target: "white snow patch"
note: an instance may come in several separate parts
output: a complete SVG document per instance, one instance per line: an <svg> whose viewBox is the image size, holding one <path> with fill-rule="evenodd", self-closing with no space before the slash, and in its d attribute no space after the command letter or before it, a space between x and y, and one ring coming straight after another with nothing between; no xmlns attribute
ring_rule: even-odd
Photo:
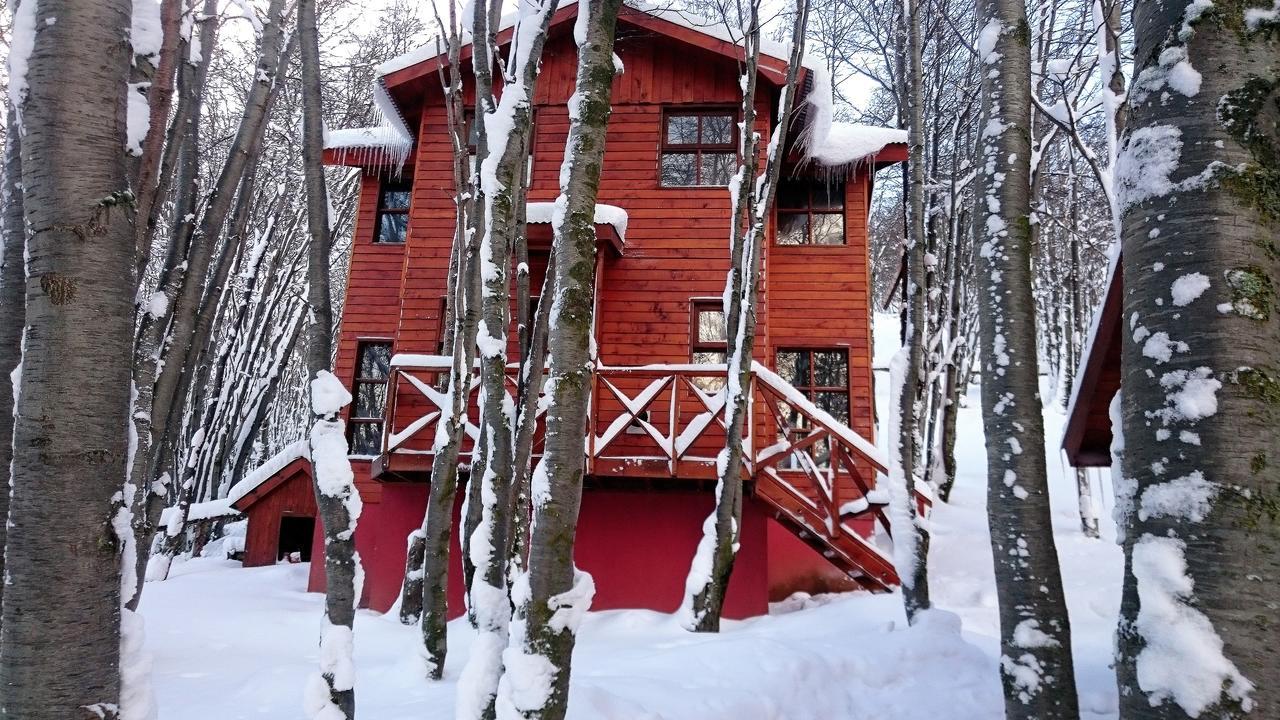
<svg viewBox="0 0 1280 720"><path fill-rule="evenodd" d="M1142 494L1138 512L1139 518L1144 521L1150 518L1161 517L1168 517L1197 522L1203 521L1211 509L1213 500L1219 491L1218 485L1205 479L1201 471L1194 471L1188 475L1164 482L1148 486Z"/></svg>
<svg viewBox="0 0 1280 720"><path fill-rule="evenodd" d="M1172 283L1171 290L1173 305L1181 307L1188 305L1202 295L1210 286L1210 279L1202 273L1194 272L1179 277Z"/></svg>

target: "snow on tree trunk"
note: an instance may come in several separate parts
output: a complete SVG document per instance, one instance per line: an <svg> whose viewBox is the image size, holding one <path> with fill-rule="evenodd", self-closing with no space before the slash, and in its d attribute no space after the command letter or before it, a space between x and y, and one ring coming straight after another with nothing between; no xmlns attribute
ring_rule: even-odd
<svg viewBox="0 0 1280 720"><path fill-rule="evenodd" d="M313 424L310 432L311 466L319 518L323 526L326 585L325 611L321 629L319 673L310 679L305 696L305 708L312 720L350 720L355 717L353 622L363 583L363 571L354 538L362 504L348 456L344 425L339 415L352 397L330 370L333 359L333 325L330 279L331 238L329 220L329 204L322 163L323 140L320 63L315 0L300 0L297 7L302 77L303 140L303 166L309 236L308 289L310 324L306 354Z"/></svg>
<svg viewBox="0 0 1280 720"><path fill-rule="evenodd" d="M21 138L15 105L11 101L7 108L5 140L3 185L0 189L0 201L4 204L0 219L0 489L9 488L13 446L14 415L21 358L21 342L25 318L25 288L24 255L26 232L23 217ZM0 517L8 517L9 492L0 490ZM4 546L7 527L0 521L0 550ZM0 551L0 577L4 577L4 553ZM4 583L0 583L0 603L3 598ZM17 2L9 8L16 16Z"/></svg>
<svg viewBox="0 0 1280 720"><path fill-rule="evenodd" d="M1280 517L1277 501L1276 429L1280 414L1280 307L1277 303L1280 153L1275 110L1280 91L1280 27L1274 7L1197 3L1160 5L1139 3L1134 10L1136 64L1123 147L1116 165L1116 197L1122 214L1125 341L1122 347L1123 473L1116 492L1127 565L1122 596L1117 668L1122 718L1256 718L1280 716L1280 663L1276 662L1273 620L1280 597Z"/></svg>
<svg viewBox="0 0 1280 720"><path fill-rule="evenodd" d="M136 284L130 194L125 173L127 79L132 57L127 43L132 5L125 0L86 3L61 0L25 0L16 7L8 80L19 126L24 220L30 232L25 249L25 322L13 437L11 501L8 515L3 620L0 624L0 684L6 717L40 720L119 716L121 693L120 569L116 534L129 517L111 514L126 477L129 455L130 357Z"/></svg>
<svg viewBox="0 0 1280 720"><path fill-rule="evenodd" d="M530 481L532 510L528 570L515 579L511 593L515 609L497 697L497 717L505 719L563 720L567 712L570 671L575 635L595 593L591 576L574 568L573 549L584 474L583 452L593 371L591 354L596 256L595 209L603 160L615 68L613 50L616 22L621 0L590 0L580 3L574 33L579 55L575 92L568 102L570 126L560 177L561 185L552 223L556 297L550 311L548 345L550 361L544 454Z"/></svg>
<svg viewBox="0 0 1280 720"><path fill-rule="evenodd" d="M1031 274L1030 182L1031 136L1030 34L1023 0L984 0L980 5L978 52L984 67L982 90L985 125L981 130L980 174L974 232L979 246L979 297L981 312L982 400L988 464L988 511L1001 624L1001 672L1007 719L1079 718L1071 650L1071 638L1053 534L1049 501L1041 398L1038 389L1036 317Z"/></svg>
<svg viewBox="0 0 1280 720"><path fill-rule="evenodd" d="M489 152L479 165L481 195L486 225L480 258L482 314L476 340L480 366L479 406L486 440L483 455L472 464L471 481L478 484L479 520L467 549L475 570L469 589L471 608L479 633L459 682L457 712L458 720L476 720L495 717L494 705L511 614L507 584L512 502L514 402L506 389L507 355L510 297L510 249L516 240L518 211L514 202L525 195L518 188L525 183L524 160L532 119L531 100L534 96L543 46L558 0L545 0L541 5L522 4L515 28L511 55L505 64L510 73L494 110L476 118L484 123ZM477 92L490 92L477 73ZM473 36L482 36L479 23ZM476 12L477 21L486 16Z"/></svg>
<svg viewBox="0 0 1280 720"><path fill-rule="evenodd" d="M891 376L891 391L896 401L890 411L897 414L897 427L890 440L896 443L896 464L890 480L896 510L894 519L895 561L902 587L905 610L909 621L913 622L918 614L930 607L927 559L930 536L922 518L918 516L914 495L915 479L923 474L930 457L923 435L926 418L923 406L926 381L925 361L926 313L925 288L925 152L923 118L923 91L920 5L918 0L907 0L905 7L907 54L906 102L909 152L906 244L904 248L906 272L904 276L904 346L895 360L898 377Z"/></svg>
<svg viewBox="0 0 1280 720"><path fill-rule="evenodd" d="M756 82L762 32L757 1L748 4L738 24L746 29L741 44L744 53L738 169L728 186L731 201L730 264L723 300L727 343L725 400L726 444L717 458L716 505L706 520L685 584L685 596L678 611L682 624L691 631L718 632L727 587L738 548L742 514L743 437L745 421L752 398L751 369L755 335L756 309L766 224L776 190L795 101L808 15L808 0L797 1L791 38L792 50L786 78L781 90L777 121L771 132L764 173L758 175L760 137L755 128Z"/></svg>

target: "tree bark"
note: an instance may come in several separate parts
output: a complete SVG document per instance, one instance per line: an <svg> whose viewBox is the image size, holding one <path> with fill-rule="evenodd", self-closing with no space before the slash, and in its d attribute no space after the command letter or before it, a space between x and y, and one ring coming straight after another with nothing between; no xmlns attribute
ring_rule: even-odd
<svg viewBox="0 0 1280 720"><path fill-rule="evenodd" d="M498 718L562 720L567 713L570 670L576 631L595 591L590 575L574 568L573 549L584 474L583 450L593 371L590 347L592 337L596 262L595 206L603 162L615 67L613 55L616 22L621 0L590 0L580 5L574 34L579 46L575 101L570 106L570 127L562 168L562 180L553 227L556 299L549 318L550 404L546 417L545 452L532 478L532 521L528 572L516 578L513 592L517 605L507 653L522 661L507 664L499 687ZM553 673L544 697L517 690L545 681L539 675L548 665Z"/></svg>
<svg viewBox="0 0 1280 720"><path fill-rule="evenodd" d="M331 238L328 214L329 206L323 166L323 112L321 90L321 70L315 0L299 0L297 7L302 77L303 139L303 168L309 237L308 296L310 319L306 357L314 422L310 433L311 465L319 516L323 526L326 581L325 615L320 640L320 675L308 689L308 710L312 718L330 720L355 718L355 672L352 654L354 613L360 597L363 572L354 537L362 506L347 453L344 425L339 413L352 399L331 371L333 360L333 318L330 279Z"/></svg>
<svg viewBox="0 0 1280 720"><path fill-rule="evenodd" d="M906 615L913 623L918 613L931 607L927 564L930 535L918 514L914 494L915 481L929 465L931 453L922 438L926 418L922 408L926 386L925 351L926 311L925 296L926 268L923 255L925 251L925 162L921 22L919 0L907 0L906 9L907 59L906 98L909 154L907 213L906 273L903 279L905 287L905 373L898 397L899 423L897 437L899 465L895 501L903 506L896 514L904 527L896 527L895 542L906 542L907 548L894 554L902 565L899 569Z"/></svg>
<svg viewBox="0 0 1280 720"><path fill-rule="evenodd" d="M982 397L988 468L988 512L1000 613L1002 657L1001 674L1007 719L1079 718L1071 650L1071 638L1053 534L1049 502L1042 408L1038 385L1036 317L1032 289L1030 207L1031 102L1029 32L1023 0L984 0L979 6L981 31L978 51L986 69L982 82L984 112L975 234L980 244L979 297L981 313Z"/></svg>
<svg viewBox="0 0 1280 720"><path fill-rule="evenodd" d="M131 5L123 0L86 3L57 0L26 1L18 7L17 34L32 40L19 110L24 215L27 229L24 349L13 439L12 488L5 553L7 562L0 648L0 717L30 720L113 717L120 702L120 572L116 545L129 533L127 516L112 517L112 497L120 491L127 466L135 245L129 217L132 204L125 171L126 96L131 56L128 44Z"/></svg>
<svg viewBox="0 0 1280 720"><path fill-rule="evenodd" d="M1122 349L1123 476L1117 483L1117 511L1126 559L1118 640L1118 675L1122 719L1255 718L1280 716L1280 652L1275 641L1275 608L1280 602L1280 472L1276 454L1276 429L1280 415L1280 307L1275 299L1280 260L1275 239L1280 228L1280 135L1275 116L1280 97L1280 25L1257 4L1212 6L1200 15L1179 7L1139 2L1133 12L1137 58L1124 146L1117 164L1117 200L1122 213L1125 339ZM1195 651L1184 655L1167 638L1195 636ZM1177 677L1159 672L1163 662Z"/></svg>
<svg viewBox="0 0 1280 720"><path fill-rule="evenodd" d="M726 444L717 460L716 506L704 523L703 532L686 580L685 597L679 612L685 628L699 632L717 632L739 540L742 506L743 431L750 400L757 303L766 220L775 194L786 143L782 141L790 122L794 107L808 15L808 0L798 0L792 29L792 51L779 102L777 121L771 132L780 139L770 144L764 173L757 179L760 137L755 130L755 98L761 35L758 1L749 3L743 48L745 57L738 172L728 187L733 204L730 232L730 266L726 284L725 316L727 345L725 402Z"/></svg>

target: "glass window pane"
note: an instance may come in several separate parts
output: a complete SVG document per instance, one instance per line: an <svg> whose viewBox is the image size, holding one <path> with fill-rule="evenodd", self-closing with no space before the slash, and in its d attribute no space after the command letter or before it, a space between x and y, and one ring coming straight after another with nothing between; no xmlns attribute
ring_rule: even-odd
<svg viewBox="0 0 1280 720"><path fill-rule="evenodd" d="M731 153L702 153L700 158L701 172L700 185L705 186L727 185L735 170L734 165L735 155Z"/></svg>
<svg viewBox="0 0 1280 720"><path fill-rule="evenodd" d="M360 355L358 363L357 377L361 379L385 379L389 375L391 352L391 345L387 343L368 343L360 345Z"/></svg>
<svg viewBox="0 0 1280 720"><path fill-rule="evenodd" d="M374 242L392 244L405 242L408 222L408 214L401 212L387 212L379 214L379 221L378 234Z"/></svg>
<svg viewBox="0 0 1280 720"><path fill-rule="evenodd" d="M380 203L382 209L392 209L407 210L410 204L411 192L409 188L401 186L396 186L382 189Z"/></svg>
<svg viewBox="0 0 1280 720"><path fill-rule="evenodd" d="M356 423L352 425L351 454L356 455L378 455L381 450L381 441L382 423Z"/></svg>
<svg viewBox="0 0 1280 720"><path fill-rule="evenodd" d="M667 115L666 144L692 145L698 143L698 115Z"/></svg>
<svg viewBox="0 0 1280 720"><path fill-rule="evenodd" d="M703 343L725 343L725 318L722 310L716 310L698 309L698 342Z"/></svg>
<svg viewBox="0 0 1280 720"><path fill-rule="evenodd" d="M848 383L847 355L840 351L814 351L812 355L814 370L814 385L821 387L846 387Z"/></svg>
<svg viewBox="0 0 1280 720"><path fill-rule="evenodd" d="M477 145L478 141L478 126L475 120L474 113L468 112L464 117L464 121L466 125L466 134L468 146L473 147Z"/></svg>
<svg viewBox="0 0 1280 720"><path fill-rule="evenodd" d="M733 115L726 114L724 115L706 115L702 117L702 129L701 144L719 144L723 145L732 144L733 140Z"/></svg>
<svg viewBox="0 0 1280 720"><path fill-rule="evenodd" d="M812 187L812 205L814 209L843 210L844 204L844 183L840 181L816 182Z"/></svg>
<svg viewBox="0 0 1280 720"><path fill-rule="evenodd" d="M815 403L820 408L831 414L834 418L842 423L847 425L849 421L849 401L847 393L824 392L816 394Z"/></svg>
<svg viewBox="0 0 1280 720"><path fill-rule="evenodd" d="M695 163L695 156L691 154L683 154L667 153L662 156L661 163L661 184L667 186L690 186L696 184Z"/></svg>
<svg viewBox="0 0 1280 720"><path fill-rule="evenodd" d="M386 391L387 386L383 383L357 383L353 414L353 418L362 418L379 419L383 417L385 411Z"/></svg>
<svg viewBox="0 0 1280 720"><path fill-rule="evenodd" d="M778 213L777 243L781 245L802 245L808 243L808 215L801 213Z"/></svg>
<svg viewBox="0 0 1280 720"><path fill-rule="evenodd" d="M801 353L793 351L779 351L776 355L776 370L779 376L792 385L804 385L808 382L799 382L798 369L801 363Z"/></svg>
<svg viewBox="0 0 1280 720"><path fill-rule="evenodd" d="M775 203L779 209L807 209L809 200L807 186L803 184L783 182L778 185Z"/></svg>
<svg viewBox="0 0 1280 720"><path fill-rule="evenodd" d="M724 364L726 360L724 352L694 352L692 355L692 362L695 364Z"/></svg>
<svg viewBox="0 0 1280 720"><path fill-rule="evenodd" d="M825 213L815 213L812 217L812 224L811 243L817 245L843 245L845 241L844 236L844 218L843 214Z"/></svg>

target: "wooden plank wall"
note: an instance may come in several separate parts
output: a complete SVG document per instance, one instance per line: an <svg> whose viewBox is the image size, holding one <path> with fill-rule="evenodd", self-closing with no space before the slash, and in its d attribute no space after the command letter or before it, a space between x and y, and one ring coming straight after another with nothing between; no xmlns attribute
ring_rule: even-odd
<svg viewBox="0 0 1280 720"><path fill-rule="evenodd" d="M728 194L724 188L663 188L658 180L661 115L664 105L735 105L738 101L738 66L732 60L623 24L616 47L626 70L617 80L599 201L623 207L630 214L624 257L606 256L601 284L599 346L603 361L615 365L689 361L690 298L718 298L723 290L728 260ZM435 353L439 343L440 311L455 216L448 138L438 92L427 99L419 121L416 154L411 171L414 183L407 247L373 245L378 178L366 176L357 225L347 303L340 338L338 377L351 381L356 343L360 337L396 337L396 352ZM847 247L799 248L771 246L766 251L757 358L772 366L776 347L849 347L851 362L851 403L854 429L870 437L873 433L868 262L866 235L868 184L864 170L847 187ZM566 101L572 90L577 58L565 24L548 44L536 100L532 201L554 200L568 127ZM757 128L767 144L773 97L762 97ZM401 394L401 425L421 414L423 406L408 394Z"/></svg>

